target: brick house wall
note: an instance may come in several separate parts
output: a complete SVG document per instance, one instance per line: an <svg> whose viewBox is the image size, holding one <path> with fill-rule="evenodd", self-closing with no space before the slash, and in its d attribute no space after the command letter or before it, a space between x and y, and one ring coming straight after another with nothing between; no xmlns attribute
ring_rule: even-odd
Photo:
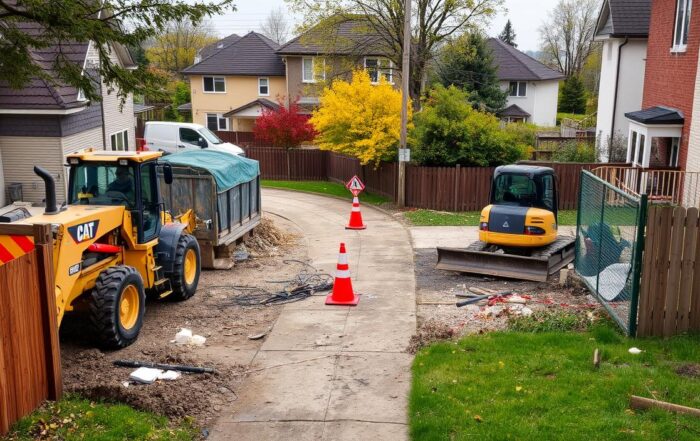
<svg viewBox="0 0 700 441"><path fill-rule="evenodd" d="M693 0L689 26L687 50L681 53L671 53L672 48L676 10L676 0L654 0L652 4L646 66L643 102L642 107L665 106L677 109L683 113L685 120L681 141L679 159L679 164L682 169L686 168L688 152L696 76L698 65L698 55L700 48L700 0Z"/></svg>

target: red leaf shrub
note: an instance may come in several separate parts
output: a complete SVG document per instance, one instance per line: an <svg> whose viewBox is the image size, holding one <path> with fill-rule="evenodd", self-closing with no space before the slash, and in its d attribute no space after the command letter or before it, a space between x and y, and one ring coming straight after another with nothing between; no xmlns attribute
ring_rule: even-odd
<svg viewBox="0 0 700 441"><path fill-rule="evenodd" d="M253 130L256 141L269 143L273 146L279 147L290 148L298 147L304 142L312 141L316 136L316 132L313 126L309 122L309 115L304 115L299 113L299 107L296 101L290 103L289 108L286 107L281 99L278 103L280 108L276 110L264 108L262 112L261 116L257 118Z"/></svg>

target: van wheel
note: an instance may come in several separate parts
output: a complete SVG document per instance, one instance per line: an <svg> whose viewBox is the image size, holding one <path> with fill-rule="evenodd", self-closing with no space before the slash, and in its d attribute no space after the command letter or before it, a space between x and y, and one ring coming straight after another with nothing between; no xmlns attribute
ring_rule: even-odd
<svg viewBox="0 0 700 441"><path fill-rule="evenodd" d="M99 275L94 288L91 294L92 300L90 307L90 318L100 345L107 349L117 349L125 347L131 344L136 340L143 325L146 298L142 278L139 272L133 267L120 265L106 269Z"/></svg>
<svg viewBox="0 0 700 441"><path fill-rule="evenodd" d="M174 300L180 301L190 299L195 293L197 288L201 270L201 257L199 244L194 236L187 234L182 234L178 241L175 254L175 259L173 269L174 270L170 277L173 293L169 296Z"/></svg>

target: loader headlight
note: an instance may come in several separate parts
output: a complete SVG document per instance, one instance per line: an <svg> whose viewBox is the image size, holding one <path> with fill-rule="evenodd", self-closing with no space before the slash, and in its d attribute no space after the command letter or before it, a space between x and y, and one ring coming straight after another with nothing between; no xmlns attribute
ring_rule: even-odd
<svg viewBox="0 0 700 441"><path fill-rule="evenodd" d="M479 228L482 231L488 231L488 223L486 222L481 222Z"/></svg>

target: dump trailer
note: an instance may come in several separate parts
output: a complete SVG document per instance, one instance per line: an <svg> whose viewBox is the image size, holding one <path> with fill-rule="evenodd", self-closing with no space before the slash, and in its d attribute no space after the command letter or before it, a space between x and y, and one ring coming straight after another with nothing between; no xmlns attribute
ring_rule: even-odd
<svg viewBox="0 0 700 441"><path fill-rule="evenodd" d="M163 198L167 209L174 212L179 212L191 207L199 221L193 233L199 242L202 258L202 267L208 269L229 269L233 264L232 255L236 242L261 222L261 201L259 163L254 160L213 150L193 150L165 156L162 161L172 165L173 183L164 187Z"/></svg>
<svg viewBox="0 0 700 441"><path fill-rule="evenodd" d="M162 152L86 151L68 155L69 183L67 202L57 206L54 178L44 169L35 166L34 171L45 181L46 206L44 214L15 220L20 223L37 224L51 224L54 247L53 251L56 305L59 326L67 312L83 311L89 319L90 326L86 326L86 333L93 335L101 347L114 349L125 347L137 339L143 324L146 296L158 299L186 300L195 294L200 276L200 250L196 239L191 235L196 221L191 209L176 216L162 209L161 186L157 176L160 167L166 186L172 181L171 165L158 163Z"/></svg>
<svg viewBox="0 0 700 441"><path fill-rule="evenodd" d="M524 280L543 281L574 260L575 248L575 238L559 236L557 220L558 208L556 177L553 169L546 167L511 165L496 168L492 182L489 205L482 210L479 225L479 240L464 248L438 248L438 269Z"/></svg>

